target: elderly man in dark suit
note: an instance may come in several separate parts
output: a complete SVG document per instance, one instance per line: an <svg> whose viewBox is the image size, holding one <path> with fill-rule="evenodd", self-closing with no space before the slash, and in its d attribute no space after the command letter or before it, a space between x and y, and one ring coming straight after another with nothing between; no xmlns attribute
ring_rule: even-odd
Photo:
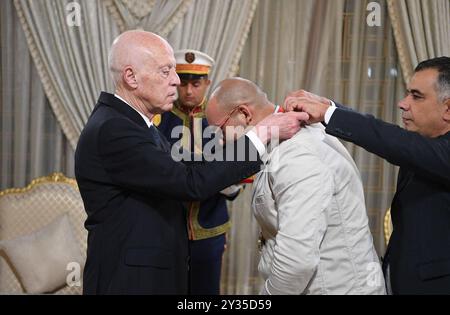
<svg viewBox="0 0 450 315"><path fill-rule="evenodd" d="M85 225L88 231L87 259L83 278L84 294L188 294L189 253L185 207L183 201L204 200L225 188L250 176L260 170L261 158L265 151L264 145L271 137L269 126L279 126L280 138L289 138L300 129L300 119L305 119L305 114L271 116L233 144L255 154L240 154L240 160L221 160L188 165L175 161L170 154L168 142L151 123L153 116L171 110L180 81L175 69L175 60L172 48L164 39L152 33L141 31L129 31L116 38L111 49L109 61L111 73L116 87L115 95L103 92L80 137L75 156L75 173L88 217ZM229 157L219 151L214 156Z"/></svg>
<svg viewBox="0 0 450 315"><path fill-rule="evenodd" d="M304 111L310 115L310 122L322 122L327 125L326 129L327 133L354 143L400 167L397 188L391 208L393 231L384 260L383 267L387 282L393 294L450 294L450 57L440 57L421 62L415 69L415 73L408 86L408 95L398 104L403 112L402 116L405 129L347 109L328 100L304 91L294 92L285 101L286 110Z"/></svg>

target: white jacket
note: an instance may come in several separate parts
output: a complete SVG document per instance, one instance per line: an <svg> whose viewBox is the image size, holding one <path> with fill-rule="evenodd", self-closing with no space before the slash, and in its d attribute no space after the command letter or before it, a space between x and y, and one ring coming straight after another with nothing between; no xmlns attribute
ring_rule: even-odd
<svg viewBox="0 0 450 315"><path fill-rule="evenodd" d="M335 138L326 134L321 124L304 128L293 138L282 143L269 154L266 169L258 174L255 180L252 206L266 243L262 249L259 272L266 281L262 293L275 294L385 294L385 285L378 257L373 245L373 240L368 224L362 183L356 165L343 145Z"/></svg>

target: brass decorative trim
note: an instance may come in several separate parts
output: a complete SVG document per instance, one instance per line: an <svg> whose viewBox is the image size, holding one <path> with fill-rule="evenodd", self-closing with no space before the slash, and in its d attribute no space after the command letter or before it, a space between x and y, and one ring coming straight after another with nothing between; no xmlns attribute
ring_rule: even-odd
<svg viewBox="0 0 450 315"><path fill-rule="evenodd" d="M68 184L72 186L78 191L78 186L76 180L71 178L66 177L63 173L53 173L52 175L37 178L32 181L29 185L23 188L12 188L0 191L0 197L12 194L19 194L27 192L31 190L37 186L42 184L53 183L63 183Z"/></svg>
<svg viewBox="0 0 450 315"><path fill-rule="evenodd" d="M231 222L229 221L219 226L211 228L205 228L201 226L198 219L200 208L200 202L193 202L189 210L190 212L188 219L190 221L188 225L192 230L189 234L191 240L201 240L211 238L225 233L229 230L231 226Z"/></svg>
<svg viewBox="0 0 450 315"><path fill-rule="evenodd" d="M390 237L392 233L391 216L391 209L389 208L386 212L384 218L384 234L386 246L389 243Z"/></svg>
<svg viewBox="0 0 450 315"><path fill-rule="evenodd" d="M391 21L392 26L397 49L397 52L401 67L405 84L408 84L413 74L413 67L412 63L407 47L407 43L405 38L405 34L401 24L400 17L397 15L400 11L399 5L400 5L399 0L387 0L388 10Z"/></svg>

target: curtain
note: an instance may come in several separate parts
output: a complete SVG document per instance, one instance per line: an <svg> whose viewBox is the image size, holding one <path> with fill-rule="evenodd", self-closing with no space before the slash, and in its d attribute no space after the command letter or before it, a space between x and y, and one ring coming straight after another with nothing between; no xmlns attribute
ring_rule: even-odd
<svg viewBox="0 0 450 315"><path fill-rule="evenodd" d="M79 0L81 20L81 26L71 26L67 22L67 18L72 11L67 10L67 5L74 2L67 0L16 0L14 1L28 44L29 48L51 106L62 128L72 147L75 148L79 135L93 108L101 91L113 91L112 83L109 77L107 57L109 49L115 37L119 35L118 28L109 14L102 1Z"/></svg>
<svg viewBox="0 0 450 315"><path fill-rule="evenodd" d="M159 34L164 37L168 34L183 16L192 3L192 0L103 0L114 18L115 18L121 32L133 29L145 29Z"/></svg>
<svg viewBox="0 0 450 315"><path fill-rule="evenodd" d="M322 82L326 73L329 49L333 36L343 36L339 32L342 28L341 23L344 0L338 0L331 1L325 0L312 1L306 0L266 1L260 1L258 12L253 23L249 39L241 63L241 74L259 83L262 88L269 93L270 98L279 103L289 91L303 87L308 87L311 91L319 92L323 90Z"/></svg>
<svg viewBox="0 0 450 315"><path fill-rule="evenodd" d="M369 27L366 22L368 1L354 0L331 1L323 0L285 0L281 1L261 0L258 7L241 60L240 75L254 81L263 88L273 102L281 104L287 92L303 88L335 100L359 111L372 114L386 121L397 123L400 121L396 103L404 93L404 89L401 72L399 68L392 31L385 1L378 1L382 9L382 25L378 27ZM261 282L258 275L257 264L258 259L254 257L259 231L250 207L250 193L230 204L232 224L229 241L232 245L227 251L224 258L223 279L223 291L227 294L259 293ZM396 182L396 167L356 146L345 143L360 170L365 190L367 212L376 249L380 255L384 254L385 246L383 235L383 217L392 200Z"/></svg>
<svg viewBox="0 0 450 315"><path fill-rule="evenodd" d="M169 40L176 49L186 45L202 50L212 55L219 62L212 76L214 80L236 73L241 53L258 0L188 0L184 1L172 0L160 0L147 2L134 0L78 0L81 17L81 26L71 26L66 22L70 11L67 6L74 2L67 0L14 0L21 24L24 29L28 44L49 101L62 128L71 145L74 149L80 133L91 112L100 91L113 91L112 83L109 77L107 58L109 49L115 37L119 35L120 31L130 27L141 27L165 36L177 25Z"/></svg>
<svg viewBox="0 0 450 315"><path fill-rule="evenodd" d="M2 0L0 4L1 72L1 95L0 110L2 114L0 121L0 189L25 186L34 178L47 175L53 172L62 172L69 176L73 176L73 152L64 135L51 109L45 94L37 72L28 50L25 36L14 8L12 0Z"/></svg>
<svg viewBox="0 0 450 315"><path fill-rule="evenodd" d="M206 53L215 59L216 63L211 75L212 85L213 86L220 81L237 73L243 47L244 47L257 5L258 0L194 0L183 18L175 27L169 35L168 40L175 50L180 49L194 49L202 51Z"/></svg>
<svg viewBox="0 0 450 315"><path fill-rule="evenodd" d="M404 75L405 82L408 83L412 76L414 69L418 63L424 60L436 57L445 56L450 56L450 0L388 0L389 12L393 27L400 61Z"/></svg>
<svg viewBox="0 0 450 315"><path fill-rule="evenodd" d="M368 1L347 0L345 5L343 37L336 39L331 47L332 51L340 48L337 58L330 61L327 84L324 94L362 113L367 113L388 122L400 124L401 111L397 106L397 102L404 97L405 91L394 39L391 22L388 14L386 1L380 1L382 17L382 25L378 27L369 27L366 22ZM383 221L385 212L390 206L396 186L397 168L380 158L355 145L343 142L352 155L360 171L365 191L366 203L370 226L374 239L375 246L379 255L383 255L385 250L385 242L383 232Z"/></svg>

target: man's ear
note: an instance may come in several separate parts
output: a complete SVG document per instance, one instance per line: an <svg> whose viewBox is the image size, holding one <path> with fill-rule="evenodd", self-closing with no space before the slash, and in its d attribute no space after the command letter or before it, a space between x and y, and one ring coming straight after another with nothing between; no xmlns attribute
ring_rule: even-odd
<svg viewBox="0 0 450 315"><path fill-rule="evenodd" d="M209 86L210 86L211 82L212 81L208 79L206 80L205 81L206 85Z"/></svg>
<svg viewBox="0 0 450 315"><path fill-rule="evenodd" d="M446 109L444 113L444 120L450 123L450 98L449 98L444 102L444 106L446 107Z"/></svg>
<svg viewBox="0 0 450 315"><path fill-rule="evenodd" d="M126 84L133 89L137 89L138 86L135 73L132 67L129 66L125 68L123 74L123 79Z"/></svg>
<svg viewBox="0 0 450 315"><path fill-rule="evenodd" d="M246 105L240 105L239 110L242 114L244 114L247 125L250 125L253 119L253 115L248 106Z"/></svg>

